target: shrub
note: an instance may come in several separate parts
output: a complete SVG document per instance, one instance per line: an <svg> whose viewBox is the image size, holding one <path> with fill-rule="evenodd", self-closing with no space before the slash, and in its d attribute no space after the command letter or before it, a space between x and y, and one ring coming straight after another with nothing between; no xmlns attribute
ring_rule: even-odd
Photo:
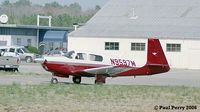
<svg viewBox="0 0 200 112"><path fill-rule="evenodd" d="M27 46L27 49L32 53L38 54L39 52L39 50L35 47L31 46Z"/></svg>

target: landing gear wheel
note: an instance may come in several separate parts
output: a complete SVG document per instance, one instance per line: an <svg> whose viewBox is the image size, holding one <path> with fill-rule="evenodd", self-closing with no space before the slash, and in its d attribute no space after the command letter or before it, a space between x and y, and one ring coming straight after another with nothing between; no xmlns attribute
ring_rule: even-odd
<svg viewBox="0 0 200 112"><path fill-rule="evenodd" d="M95 84L105 84L106 82L106 76L104 75L96 75Z"/></svg>
<svg viewBox="0 0 200 112"><path fill-rule="evenodd" d="M25 60L27 63L31 63L33 61L32 57L26 57Z"/></svg>
<svg viewBox="0 0 200 112"><path fill-rule="evenodd" d="M81 82L81 77L79 76L74 76L73 78L73 82L76 84L80 84Z"/></svg>
<svg viewBox="0 0 200 112"><path fill-rule="evenodd" d="M52 78L51 80L51 84L57 84L58 82L57 78Z"/></svg>
<svg viewBox="0 0 200 112"><path fill-rule="evenodd" d="M15 71L18 72L19 72L18 68L16 68Z"/></svg>

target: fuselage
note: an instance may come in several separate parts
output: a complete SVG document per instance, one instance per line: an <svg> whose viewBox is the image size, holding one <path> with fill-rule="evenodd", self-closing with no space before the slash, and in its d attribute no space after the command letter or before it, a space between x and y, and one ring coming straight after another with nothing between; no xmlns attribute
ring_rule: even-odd
<svg viewBox="0 0 200 112"><path fill-rule="evenodd" d="M104 55L100 55L89 53L75 52L69 56L47 56L43 58L46 60L48 60L42 64L44 69L53 73L54 73L54 75L61 77L67 77L70 75L79 75L87 77L94 77L94 75L92 75L89 73L84 72L84 70L88 69L104 67L111 66L118 66L130 68L136 68L136 64L134 60L117 58L113 58L107 57ZM79 58L76 56L79 55ZM83 55L84 53L84 57Z"/></svg>

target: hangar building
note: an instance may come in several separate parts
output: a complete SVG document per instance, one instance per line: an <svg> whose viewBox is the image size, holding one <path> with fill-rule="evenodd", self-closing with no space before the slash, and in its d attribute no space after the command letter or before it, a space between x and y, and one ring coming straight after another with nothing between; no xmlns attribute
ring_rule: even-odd
<svg viewBox="0 0 200 112"><path fill-rule="evenodd" d="M197 61L200 56L200 0L110 0L92 19L87 22L85 26L78 28L77 30L70 33L68 39L68 49L77 49L89 51L93 51L106 54L111 56L133 59L139 67L146 63L147 42L147 38L151 37L155 37L160 39L163 49L167 57L169 63L172 68L191 69L200 69L200 62Z"/></svg>

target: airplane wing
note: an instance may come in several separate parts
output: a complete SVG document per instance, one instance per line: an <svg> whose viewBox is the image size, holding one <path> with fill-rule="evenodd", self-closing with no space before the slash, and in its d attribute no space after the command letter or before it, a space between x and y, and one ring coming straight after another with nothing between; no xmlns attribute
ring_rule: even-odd
<svg viewBox="0 0 200 112"><path fill-rule="evenodd" d="M127 71L131 69L134 69L132 68L123 67L115 66L104 66L106 67L102 67L87 69L85 69L84 72L91 74L95 74L93 75L99 74L111 76L115 74L116 74Z"/></svg>

